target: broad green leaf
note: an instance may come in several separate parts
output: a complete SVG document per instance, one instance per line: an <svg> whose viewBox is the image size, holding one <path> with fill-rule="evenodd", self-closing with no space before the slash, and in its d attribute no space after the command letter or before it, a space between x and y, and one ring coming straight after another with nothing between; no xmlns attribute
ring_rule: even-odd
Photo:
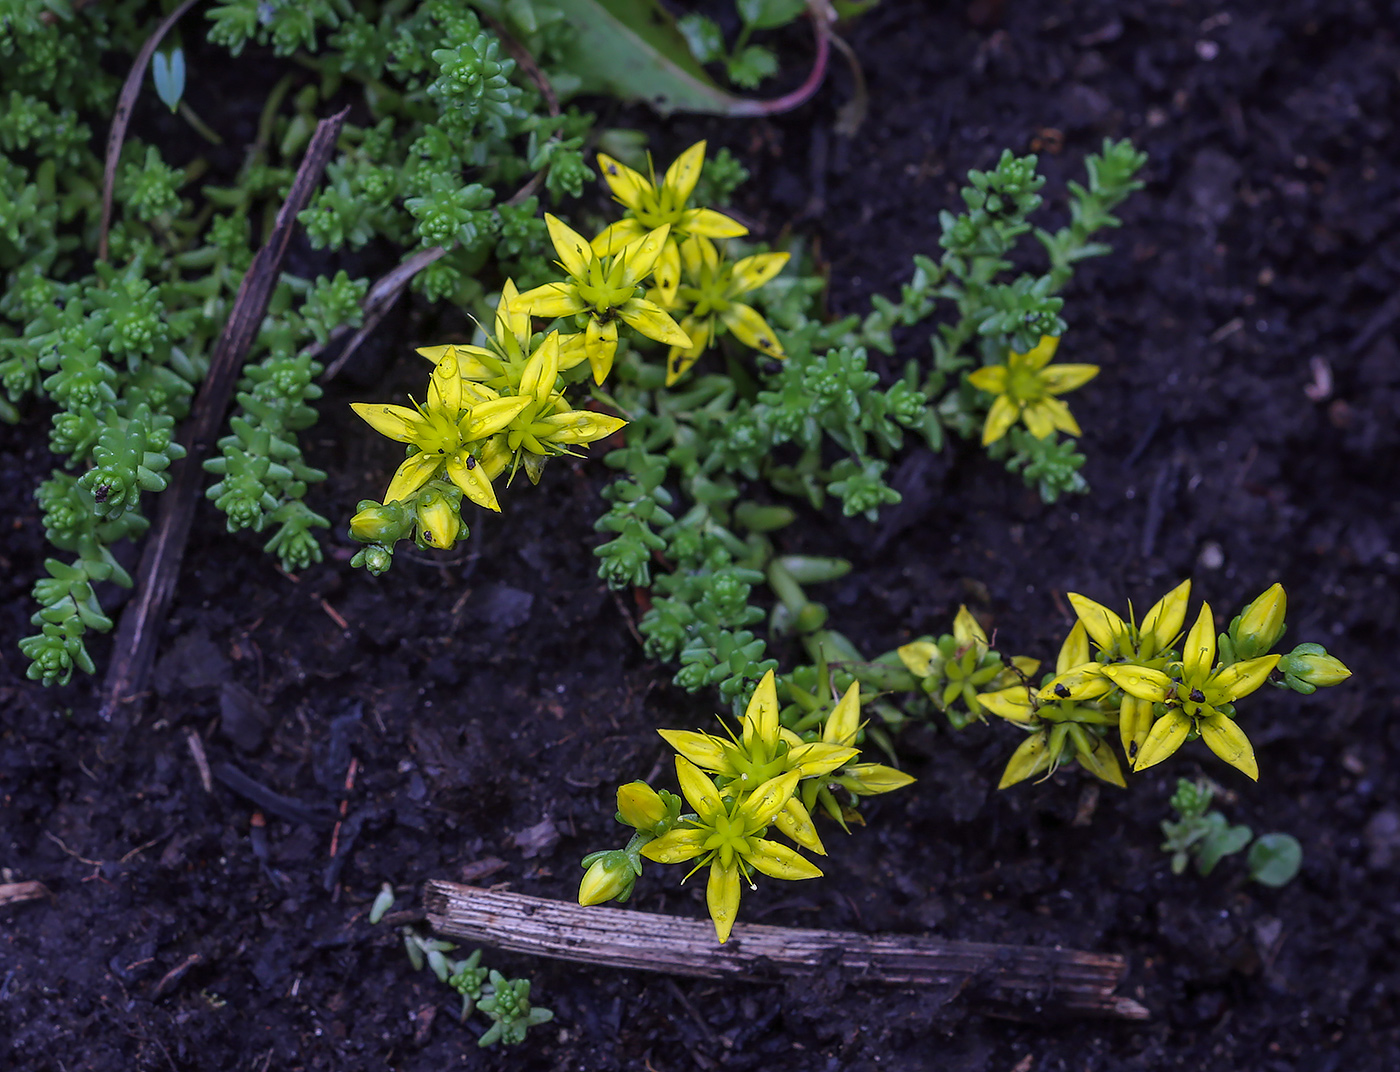
<svg viewBox="0 0 1400 1072"><path fill-rule="evenodd" d="M775 74L778 68L776 59L772 52L763 46L749 45L731 59L727 66L728 77L736 84L746 89L752 89L765 79Z"/></svg>
<svg viewBox="0 0 1400 1072"><path fill-rule="evenodd" d="M737 8L744 23L756 29L771 29L785 25L800 16L806 9L806 0L737 0Z"/></svg>
<svg viewBox="0 0 1400 1072"><path fill-rule="evenodd" d="M721 29L713 20L703 15L693 13L681 17L676 25L685 38L696 60L702 64L714 62L724 57L725 47Z"/></svg>
<svg viewBox="0 0 1400 1072"><path fill-rule="evenodd" d="M1295 837L1283 833L1272 833L1261 836L1251 847L1247 858L1251 879L1271 887L1281 887L1291 881L1298 874L1302 859L1302 847Z"/></svg>
<svg viewBox="0 0 1400 1072"><path fill-rule="evenodd" d="M173 112L178 108L185 86L186 67L182 49L177 46L168 52L156 51L152 57L152 75L158 97Z"/></svg>
<svg viewBox="0 0 1400 1072"><path fill-rule="evenodd" d="M671 15L655 0L553 0L572 30L568 37L563 64L580 78L580 91L613 95L627 101L644 101L663 116L678 111L735 116L764 114L762 104L735 97L714 84L697 61Z"/></svg>

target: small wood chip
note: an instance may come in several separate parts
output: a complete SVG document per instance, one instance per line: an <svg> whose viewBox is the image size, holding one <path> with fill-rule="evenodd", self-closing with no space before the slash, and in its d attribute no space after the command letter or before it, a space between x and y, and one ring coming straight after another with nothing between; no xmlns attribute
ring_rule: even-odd
<svg viewBox="0 0 1400 1072"><path fill-rule="evenodd" d="M51 896L51 891L40 881L24 881L16 883L0 884L0 905L19 903Z"/></svg>

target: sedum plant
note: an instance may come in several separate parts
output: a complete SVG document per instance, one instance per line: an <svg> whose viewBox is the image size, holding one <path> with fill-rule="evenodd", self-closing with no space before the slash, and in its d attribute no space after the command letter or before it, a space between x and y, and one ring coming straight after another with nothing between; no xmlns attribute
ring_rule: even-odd
<svg viewBox="0 0 1400 1072"><path fill-rule="evenodd" d="M947 712L960 700L966 714L949 716L958 728L991 713L1026 733L1008 762L999 785L1002 789L1074 762L1104 781L1124 787L1123 769L1111 744L1118 741L1130 771L1143 771L1168 759L1190 741L1201 740L1216 756L1256 781L1260 773L1253 746L1238 721L1235 704L1267 684L1304 693L1321 683L1338 684L1351 673L1317 644L1300 644L1290 655L1268 654L1285 633L1286 595L1281 585L1273 584L1232 619L1226 632L1216 635L1213 611L1204 603L1184 637L1191 586L1186 580L1154 604L1140 624L1076 592L1068 595L1078 618L1061 647L1054 670L1036 684L1031 677L1039 667L1033 659L1006 660L988 647L985 634L963 607L952 636L920 639L898 648L898 657L926 695ZM1318 669L1308 689L1298 689L1298 676L1278 669L1304 658ZM987 690L973 692L980 678Z"/></svg>
<svg viewBox="0 0 1400 1072"><path fill-rule="evenodd" d="M370 280L349 270L364 247L440 252L410 284L423 297L471 302L482 295L478 272L492 260L532 287L548 273L539 208L578 194L592 174L581 153L594 117L555 102L513 60L473 6L450 0L276 4L229 0L192 13L180 25L237 58L254 45L285 59L285 73L268 87L256 131L236 171L212 174L194 149L151 143L135 128L121 146L107 254L98 249L104 169L93 134L107 127L121 86L120 76L160 20L135 0L107 4L51 4L43 16L5 18L0 26L0 91L9 103L0 124L0 418L12 421L31 406L45 415L56 468L37 493L53 555L35 589L34 634L20 642L32 678L53 684L95 668L86 642L112 625L100 586L132 584L113 548L144 533L152 498L166 488L169 466L184 455L179 428L206 373L210 351L320 114L349 92L363 104L343 130L324 185L298 219L330 268L314 279L283 273L247 356L228 433L207 462L208 494L232 531L251 530L289 571L321 560L318 532L330 523L314 509L315 486L325 475L305 457L298 437L314 422L324 348L361 322ZM580 85L560 11L548 0L502 5L483 1L474 7L527 35L539 68L565 98ZM176 46L162 51L146 86L207 140L219 139L183 102L184 83L197 78Z"/></svg>

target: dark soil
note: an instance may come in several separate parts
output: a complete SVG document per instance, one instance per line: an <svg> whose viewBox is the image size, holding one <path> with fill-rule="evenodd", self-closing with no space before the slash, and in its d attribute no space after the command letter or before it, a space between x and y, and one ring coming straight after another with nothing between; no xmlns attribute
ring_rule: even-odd
<svg viewBox="0 0 1400 1072"><path fill-rule="evenodd" d="M0 858L6 881L42 880L53 898L0 909L0 1042L13 1069L768 1069L1393 1069L1399 1067L1400 721L1397 645L1400 245L1396 4L1337 0L1216 3L888 0L850 31L870 83L870 118L854 141L831 132L850 80L838 70L816 103L776 122L674 123L656 145L665 160L697 133L731 146L756 174L743 203L772 236L791 223L820 237L835 311L864 311L869 293L893 293L915 252L936 253L937 224L967 169L1040 146L1050 217L1064 217L1064 188L1104 137L1131 137L1151 154L1147 188L1126 205L1113 256L1085 265L1069 293L1063 357L1104 368L1074 399L1093 493L1049 507L972 448L906 454L898 471L907 499L874 529L826 515L787 535L852 557L856 573L816 594L868 652L944 629L967 601L1009 650L1051 657L1067 625L1065 590L1143 607L1185 576L1222 613L1279 579L1289 592L1293 640L1321 640L1357 672L1345 687L1308 699L1266 690L1243 712L1263 773L1255 786L1196 746L1118 791L1066 771L1043 784L993 790L1014 737L1000 727L906 732L900 752L919 783L870 806L868 828L828 839L825 881L765 885L744 900L744 920L1073 947L1126 955L1126 992L1151 1009L1150 1023L1008 1022L961 998L850 985L724 986L486 954L506 971L526 975L558 1019L516 1052L483 1052L453 1014L456 997L408 964L394 932L364 919L379 884L392 881L406 905L423 879L474 873L523 893L572 898L583 853L620 842L611 794L620 780L670 778L656 726L707 726L709 703L668 686L672 668L647 662L627 625L637 609L595 579L592 525L608 473L598 460L552 469L541 489L517 488L459 552L435 558L404 553L385 579L350 570L343 539L325 564L290 579L203 504L143 715L125 728L99 721L93 680L46 692L26 681L17 650L45 549L30 490L47 465L43 414L5 433L0 772ZM1209 878L1171 875L1157 829L1176 778L1204 771L1231 790L1221 804L1233 822L1296 834L1306 850L1301 876L1280 891L1248 883L1236 857ZM309 452L332 475L311 502L335 519L384 485L393 451L356 424L345 403L404 391L419 379L413 322L386 329L380 346L402 357L376 385L333 384ZM261 832L249 825L257 805L219 780L207 792L190 753L194 733L209 756L311 809L301 822L268 808ZM640 909L702 916L704 887L653 867L637 888ZM333 862L330 829L341 800L349 801ZM548 819L555 833L537 844L516 837ZM897 360L928 354L916 336Z"/></svg>

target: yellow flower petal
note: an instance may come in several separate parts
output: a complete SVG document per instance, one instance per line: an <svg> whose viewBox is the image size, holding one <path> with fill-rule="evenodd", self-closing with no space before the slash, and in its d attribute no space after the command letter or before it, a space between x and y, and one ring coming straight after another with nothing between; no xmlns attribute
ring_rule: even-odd
<svg viewBox="0 0 1400 1072"><path fill-rule="evenodd" d="M652 190L652 184L644 176L606 154L597 153L597 163L605 181L618 201L628 208L635 211L640 203L642 192Z"/></svg>
<svg viewBox="0 0 1400 1072"><path fill-rule="evenodd" d="M662 185L664 191L670 193L672 199L671 206L678 209L683 206L693 192L701 174L707 143L703 140L693 145L680 155L668 168L663 178Z"/></svg>
<svg viewBox="0 0 1400 1072"><path fill-rule="evenodd" d="M1072 669L1089 662L1091 658L1087 632L1082 621L1077 621L1063 643L1057 658L1056 674L1061 675Z"/></svg>
<svg viewBox="0 0 1400 1072"><path fill-rule="evenodd" d="M377 431L394 440L405 443L412 442L416 437L417 430L422 423L422 416L415 410L396 405L377 403L352 403L351 407L355 413L368 423Z"/></svg>
<svg viewBox="0 0 1400 1072"><path fill-rule="evenodd" d="M936 645L930 640L920 640L903 645L897 649L897 654L904 666L917 677L923 678L929 675L934 657L939 654Z"/></svg>
<svg viewBox="0 0 1400 1072"><path fill-rule="evenodd" d="M708 317L699 320L689 317L680 323L680 329L692 339L690 347L672 346L667 358L667 374L666 385L671 386L685 374L709 345L712 329L712 318Z"/></svg>
<svg viewBox="0 0 1400 1072"><path fill-rule="evenodd" d="M1050 416L1052 423L1055 428L1069 436L1080 437L1083 432L1067 405L1057 398L1047 396L1036 403Z"/></svg>
<svg viewBox="0 0 1400 1072"><path fill-rule="evenodd" d="M519 392L519 396L528 397L540 403L546 403L554 390L559 370L559 338L557 333L551 332L535 351L522 371Z"/></svg>
<svg viewBox="0 0 1400 1072"><path fill-rule="evenodd" d="M977 389L996 395L1005 395L1008 375L1008 368L1003 365L989 365L978 369L968 375L968 382Z"/></svg>
<svg viewBox="0 0 1400 1072"><path fill-rule="evenodd" d="M622 278L622 286L637 286L651 273L666 244L670 231L669 225L662 225L644 236L630 243L618 254L624 267Z"/></svg>
<svg viewBox="0 0 1400 1072"><path fill-rule="evenodd" d="M722 741L710 735L693 731L673 730L658 730L659 735L680 755L700 768L710 771L726 773L731 775L735 773L725 757L724 745Z"/></svg>
<svg viewBox="0 0 1400 1072"><path fill-rule="evenodd" d="M1041 701L1068 700L1082 701L1096 699L1111 691L1114 683L1105 676L1103 666L1096 662L1085 662L1058 675L1040 690L1038 696Z"/></svg>
<svg viewBox="0 0 1400 1072"><path fill-rule="evenodd" d="M798 771L790 771L758 785L739 808L738 815L743 818L751 829L769 825L794 793L800 777Z"/></svg>
<svg viewBox="0 0 1400 1072"><path fill-rule="evenodd" d="M776 739L778 726L779 707L777 699L774 670L768 670L756 687L747 706L743 720L742 739L746 746L752 745L755 740L768 741Z"/></svg>
<svg viewBox="0 0 1400 1072"><path fill-rule="evenodd" d="M653 272L659 303L662 307L669 307L674 304L681 279L681 258L678 244L673 240L666 243L654 267Z"/></svg>
<svg viewBox="0 0 1400 1072"><path fill-rule="evenodd" d="M980 654L988 649L989 643L986 633L975 617L965 605L960 605L954 620L953 632L959 653L974 649Z"/></svg>
<svg viewBox="0 0 1400 1072"><path fill-rule="evenodd" d="M522 310L531 315L547 319L553 319L585 311L589 306L578 295L572 284L565 282L552 282L532 289L519 295L513 308Z"/></svg>
<svg viewBox="0 0 1400 1072"><path fill-rule="evenodd" d="M1165 702L1174 687L1174 683L1170 677L1161 671L1132 664L1117 664L1103 667L1102 674L1128 694L1153 703Z"/></svg>
<svg viewBox="0 0 1400 1072"><path fill-rule="evenodd" d="M647 232L646 227L634 217L626 217L608 226L591 243L592 251L600 257L614 255L627 245L644 236Z"/></svg>
<svg viewBox="0 0 1400 1072"><path fill-rule="evenodd" d="M1005 394L1000 394L994 401L989 410L983 430L982 445L987 446L1003 437L1020 417L1020 407Z"/></svg>
<svg viewBox="0 0 1400 1072"><path fill-rule="evenodd" d="M586 338L586 333L563 334L559 340L559 371L563 372L573 368L587 359Z"/></svg>
<svg viewBox="0 0 1400 1072"><path fill-rule="evenodd" d="M780 273L791 257L787 252L755 254L741 259L733 266L731 280L731 290L734 295L743 294L758 289Z"/></svg>
<svg viewBox="0 0 1400 1072"><path fill-rule="evenodd" d="M1027 369L1038 370L1050 363L1054 356L1058 347L1059 341L1058 337L1042 336L1037 346L1023 354L1013 352L1011 356L1013 362Z"/></svg>
<svg viewBox="0 0 1400 1072"><path fill-rule="evenodd" d="M1153 605L1144 619L1139 632L1140 655L1145 658L1150 658L1168 649L1183 627L1192 583L1187 579Z"/></svg>
<svg viewBox="0 0 1400 1072"><path fill-rule="evenodd" d="M415 352L426 358L435 365L439 363L448 353L456 349L455 344L445 344L426 347L417 348Z"/></svg>
<svg viewBox="0 0 1400 1072"><path fill-rule="evenodd" d="M519 293L513 280L508 278L503 285L496 312L496 329L498 334L510 334L518 338L529 336L529 322L528 315L518 308Z"/></svg>
<svg viewBox="0 0 1400 1072"><path fill-rule="evenodd" d="M1027 403L1022 410L1021 415L1028 429L1035 438L1042 439L1049 437L1060 423L1060 416L1055 407L1056 403L1067 418L1069 410L1056 400L1047 397ZM1074 430L1071 434L1079 435L1078 426L1074 424ZM1069 421L1073 425L1073 418L1069 416Z"/></svg>
<svg viewBox="0 0 1400 1072"><path fill-rule="evenodd" d="M442 466L442 458L437 455L431 455L420 452L406 459L398 468L384 496L384 504L405 499L427 483Z"/></svg>
<svg viewBox="0 0 1400 1072"><path fill-rule="evenodd" d="M1000 690L977 694L977 700L986 710L1009 721L1021 724L1029 724L1036 715L1026 688L1020 684Z"/></svg>
<svg viewBox="0 0 1400 1072"><path fill-rule="evenodd" d="M845 768L839 780L859 795L879 795L911 784L915 779L906 773L885 765L873 763L852 764Z"/></svg>
<svg viewBox="0 0 1400 1072"><path fill-rule="evenodd" d="M1010 758L997 788L1004 789L1036 775L1048 769L1051 762L1048 731L1041 730L1022 741Z"/></svg>
<svg viewBox="0 0 1400 1072"><path fill-rule="evenodd" d="M508 426L534 399L528 396L514 396L473 404L459 425L463 435L469 441L488 437Z"/></svg>
<svg viewBox="0 0 1400 1072"><path fill-rule="evenodd" d="M644 299L633 298L617 309L618 315L628 324L642 334L664 344L687 347L692 346L692 340L680 327L671 316L657 305Z"/></svg>
<svg viewBox="0 0 1400 1072"><path fill-rule="evenodd" d="M741 343L777 359L785 359L785 352L776 334L759 313L749 305L739 302L730 302L727 308L720 311L719 315L721 320Z"/></svg>
<svg viewBox="0 0 1400 1072"><path fill-rule="evenodd" d="M1209 702L1215 704L1234 701L1255 691L1263 685L1280 660L1281 655L1271 655L1233 664L1223 669L1211 678L1206 689Z"/></svg>
<svg viewBox="0 0 1400 1072"><path fill-rule="evenodd" d="M1100 779L1122 788L1126 786L1116 755L1106 741L1094 734L1090 733L1078 724L1069 723L1069 735L1075 746L1075 757L1083 768Z"/></svg>
<svg viewBox="0 0 1400 1072"><path fill-rule="evenodd" d="M790 839L805 848L821 855L827 855L808 810L795 795L775 817L774 825ZM758 839L754 839L755 843L763 843ZM786 877L781 874L773 877Z"/></svg>
<svg viewBox="0 0 1400 1072"><path fill-rule="evenodd" d="M764 839L753 839L754 851L747 859L759 872L774 878L789 880L798 880L821 877L822 873L816 866L792 849L773 841Z"/></svg>
<svg viewBox="0 0 1400 1072"><path fill-rule="evenodd" d="M454 348L457 364L457 373L460 378L471 381L478 381L492 378L501 372L500 362L496 355L483 348L465 345Z"/></svg>
<svg viewBox="0 0 1400 1072"><path fill-rule="evenodd" d="M837 769L860 754L859 749L852 747L823 742L811 742L794 749L790 754L789 762L792 768L798 770L803 778L815 777L829 773Z"/></svg>
<svg viewBox="0 0 1400 1072"><path fill-rule="evenodd" d="M545 435L551 444L566 445L584 445L606 438L627 424L622 418L590 411L571 411L561 414L555 414L539 420L535 423L549 430Z"/></svg>
<svg viewBox="0 0 1400 1072"><path fill-rule="evenodd" d="M1080 621L1084 624L1086 630L1099 649L1111 655L1119 654L1120 640L1127 632L1126 623L1116 613L1104 606L1077 593L1069 592L1067 596Z"/></svg>
<svg viewBox="0 0 1400 1072"><path fill-rule="evenodd" d="M545 220L551 239L565 272L576 279L587 278L589 265L594 258L592 247L583 237L556 216L546 213Z"/></svg>
<svg viewBox="0 0 1400 1072"><path fill-rule="evenodd" d="M1182 649L1182 661L1186 680L1195 683L1205 681L1213 667L1216 655L1216 636L1212 612L1208 603L1203 605L1197 620L1187 637Z"/></svg>
<svg viewBox="0 0 1400 1072"><path fill-rule="evenodd" d="M585 352L591 367L595 383L602 384L611 370L617 348L618 330L616 321L611 319L605 322L596 317L589 317L585 337Z"/></svg>
<svg viewBox="0 0 1400 1072"><path fill-rule="evenodd" d="M707 903L715 928L718 941L722 944L728 940L737 915L741 892L738 867L723 868L717 860L711 864L707 888Z"/></svg>
<svg viewBox="0 0 1400 1072"><path fill-rule="evenodd" d="M683 827L671 830L661 837L647 843L640 850L640 854L648 859L661 863L677 863L692 859L704 852L704 844L710 835L710 831Z"/></svg>
<svg viewBox="0 0 1400 1072"><path fill-rule="evenodd" d="M1191 719L1177 710L1157 719L1139 751L1133 767L1135 771L1144 770L1165 760L1177 751L1185 741L1191 729Z"/></svg>
<svg viewBox="0 0 1400 1072"><path fill-rule="evenodd" d="M1131 764L1135 759L1150 731L1153 722L1152 701L1125 693L1120 704L1119 715L1119 724L1120 738L1124 751Z"/></svg>
<svg viewBox="0 0 1400 1072"><path fill-rule="evenodd" d="M711 238L727 238L743 236L749 232L747 227L728 216L709 208L694 208L686 211L676 229L686 235L693 235Z"/></svg>
<svg viewBox="0 0 1400 1072"><path fill-rule="evenodd" d="M1216 755L1254 780L1258 781L1258 766L1252 746L1247 737L1233 720L1222 714L1199 720L1198 726L1202 740Z"/></svg>
<svg viewBox="0 0 1400 1072"><path fill-rule="evenodd" d="M1083 385L1095 377L1100 370L1098 366L1087 364L1055 364L1044 368L1040 375L1040 382L1045 391L1053 395L1066 393Z"/></svg>
<svg viewBox="0 0 1400 1072"><path fill-rule="evenodd" d="M473 457L463 452L448 457L446 469L449 479L472 501L478 505L499 513L500 509L492 484L483 467Z"/></svg>
<svg viewBox="0 0 1400 1072"><path fill-rule="evenodd" d="M827 743L842 745L852 745L859 729L860 707L860 689L859 682L853 682L828 717L823 728L822 740Z"/></svg>
<svg viewBox="0 0 1400 1072"><path fill-rule="evenodd" d="M703 819L723 814L724 810L720 796L712 780L697 767L682 756L678 755L675 760L675 768L683 795L698 815Z"/></svg>

